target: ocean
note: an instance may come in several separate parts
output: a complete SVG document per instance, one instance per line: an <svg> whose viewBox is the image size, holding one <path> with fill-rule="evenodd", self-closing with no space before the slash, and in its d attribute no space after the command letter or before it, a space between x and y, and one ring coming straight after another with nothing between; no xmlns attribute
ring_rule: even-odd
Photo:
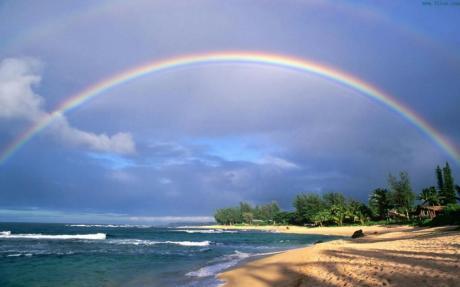
<svg viewBox="0 0 460 287"><path fill-rule="evenodd" d="M314 235L301 235L264 232L199 229L184 227L165 227L82 224L0 223L0 286L60 286L126 286L130 287L159 286L165 287L174 286L218 286L222 283L215 276L226 269L236 266L245 260L282 251L287 249L308 246L319 240L331 240L338 237Z"/></svg>

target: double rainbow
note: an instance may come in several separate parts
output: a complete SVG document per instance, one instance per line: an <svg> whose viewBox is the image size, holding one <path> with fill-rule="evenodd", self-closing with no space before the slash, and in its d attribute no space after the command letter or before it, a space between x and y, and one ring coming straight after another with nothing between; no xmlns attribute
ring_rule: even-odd
<svg viewBox="0 0 460 287"><path fill-rule="evenodd" d="M330 67L307 60L288 56L257 52L215 52L217 53L195 54L175 57L163 60L157 60L129 69L94 84L79 92L60 104L55 110L44 117L17 137L0 152L0 164L2 164L18 150L49 125L55 119L66 112L85 103L93 98L104 94L108 91L122 84L149 74L187 66L210 64L232 63L259 64L284 68L306 73L310 73L338 83L351 88L370 98L379 102L400 115L429 137L436 144L458 163L460 162L460 153L451 142L421 117L394 98L373 86L351 75Z"/></svg>

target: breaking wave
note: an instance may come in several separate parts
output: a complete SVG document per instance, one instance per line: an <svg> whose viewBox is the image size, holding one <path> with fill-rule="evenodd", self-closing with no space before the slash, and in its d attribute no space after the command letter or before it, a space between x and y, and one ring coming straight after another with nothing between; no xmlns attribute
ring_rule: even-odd
<svg viewBox="0 0 460 287"><path fill-rule="evenodd" d="M242 260L250 257L259 256L272 255L280 252L256 253L247 253L236 251L232 254L223 256L221 262L205 266L195 271L188 272L186 275L192 277L207 277L214 276L221 272L237 265Z"/></svg>
<svg viewBox="0 0 460 287"><path fill-rule="evenodd" d="M49 240L78 240L76 239L85 240L106 240L106 234L104 233L87 234L61 235L57 235L35 234L12 234L11 231L2 231L0 234L0 239L26 239Z"/></svg>
<svg viewBox="0 0 460 287"><path fill-rule="evenodd" d="M171 244L190 247L200 247L209 246L211 243L211 241L155 241L151 240L129 239L113 239L115 240L111 240L108 242L113 244L130 245L143 245L147 246L161 244Z"/></svg>
<svg viewBox="0 0 460 287"><path fill-rule="evenodd" d="M237 231L232 230L228 230L210 229L205 230L195 229L178 229L174 231L180 232L193 233L214 234L219 233L237 233Z"/></svg>
<svg viewBox="0 0 460 287"><path fill-rule="evenodd" d="M60 252L42 251L32 251L28 252L16 252L3 255L0 255L0 257L4 256L5 257L23 257L42 256L56 255L59 256L71 255L75 254L75 253L71 251L65 252Z"/></svg>
<svg viewBox="0 0 460 287"><path fill-rule="evenodd" d="M222 262L217 263L203 267L195 271L188 272L186 275L192 277L208 277L217 275L217 274L238 264L242 260L247 258L251 256L251 254L242 252L236 250L233 254L227 255L222 258Z"/></svg>

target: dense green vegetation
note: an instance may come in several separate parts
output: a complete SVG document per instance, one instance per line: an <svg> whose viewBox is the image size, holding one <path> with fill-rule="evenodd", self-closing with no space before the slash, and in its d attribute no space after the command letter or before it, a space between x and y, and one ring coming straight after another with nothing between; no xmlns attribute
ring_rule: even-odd
<svg viewBox="0 0 460 287"><path fill-rule="evenodd" d="M357 224L388 223L413 223L429 225L460 224L460 207L457 203L460 195L460 187L455 185L450 166L447 162L443 168L437 166L435 170L437 186L424 187L418 195L413 192L408 172L400 172L398 176L388 175L388 188L377 188L370 193L368 204L346 197L342 193L330 192L320 195L316 193L303 193L296 195L293 201L294 211L282 211L276 202L254 206L246 202L241 202L239 206L218 209L214 216L217 223L226 225L241 224L288 224L318 226L352 224ZM415 200L418 200L421 206L434 206L441 205L445 207L441 214L432 220L420 218L415 205Z"/></svg>
<svg viewBox="0 0 460 287"><path fill-rule="evenodd" d="M431 220L428 220L420 222L420 225L429 226L456 225L460 225L460 205L456 204L450 204L446 206L446 207L443 211L443 213Z"/></svg>
<svg viewBox="0 0 460 287"><path fill-rule="evenodd" d="M270 204L260 205L253 207L249 203L241 202L239 206L219 209L216 211L214 216L216 221L220 224L224 224L229 225L242 223L253 224L259 222L268 223L272 223L276 222L275 217L281 214L280 208L276 202L268 203Z"/></svg>

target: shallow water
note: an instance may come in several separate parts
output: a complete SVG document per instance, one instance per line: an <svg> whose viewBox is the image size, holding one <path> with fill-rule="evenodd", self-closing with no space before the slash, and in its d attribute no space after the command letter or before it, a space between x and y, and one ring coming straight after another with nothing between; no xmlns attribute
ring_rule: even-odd
<svg viewBox="0 0 460 287"><path fill-rule="evenodd" d="M217 273L235 266L245 259L297 247L309 245L318 240L335 239L331 237L315 235L300 235L244 231L224 231L205 229L200 230L183 228L163 228L144 226L108 225L35 224L25 223L0 223L0 286L166 286L217 286L220 282L214 277Z"/></svg>

